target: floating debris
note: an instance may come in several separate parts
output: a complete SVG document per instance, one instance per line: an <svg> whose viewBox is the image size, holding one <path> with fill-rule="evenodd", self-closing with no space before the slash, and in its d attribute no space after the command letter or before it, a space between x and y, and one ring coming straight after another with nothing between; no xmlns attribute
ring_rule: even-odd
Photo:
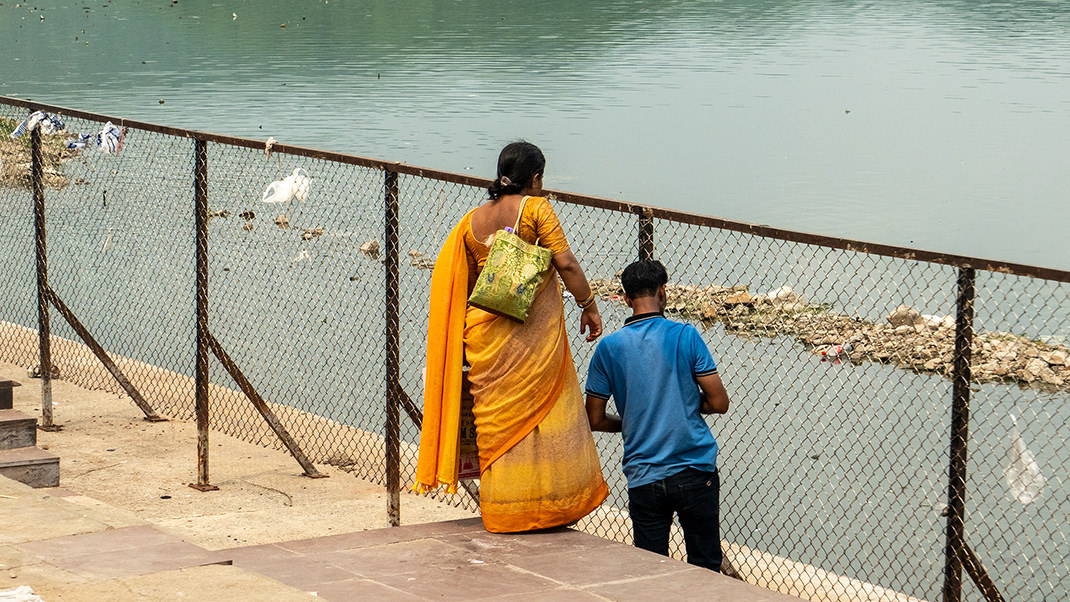
<svg viewBox="0 0 1070 602"><path fill-rule="evenodd" d="M323 228L316 228L314 229L304 229L301 235L303 240L308 240L314 237L322 236L323 232Z"/></svg>
<svg viewBox="0 0 1070 602"><path fill-rule="evenodd" d="M32 166L29 135L12 139L11 135L19 125L14 119L0 117L0 185L28 189L32 186L31 173ZM46 127L41 125L42 137L43 183L50 188L62 189L69 185L70 181L61 171L62 164L71 159L75 154L66 147L66 139L63 133L59 131L49 134Z"/></svg>
<svg viewBox="0 0 1070 602"><path fill-rule="evenodd" d="M1003 473L1012 495L1023 505L1027 505L1035 501L1040 495L1045 485L1046 481L1034 456L1026 446L1020 434L1015 416L1010 414L1012 425L1010 446L1005 456L1005 462Z"/></svg>
<svg viewBox="0 0 1070 602"><path fill-rule="evenodd" d="M252 210L247 210L238 215L244 220L249 221L255 219L255 214Z"/></svg>
<svg viewBox="0 0 1070 602"><path fill-rule="evenodd" d="M289 218L284 215L279 215L274 219L274 223L281 229L289 229Z"/></svg>
<svg viewBox="0 0 1070 602"><path fill-rule="evenodd" d="M424 256L423 252L416 250L411 250L408 254L410 257L410 265L419 269L425 269L430 270L434 268L435 259Z"/></svg>
<svg viewBox="0 0 1070 602"><path fill-rule="evenodd" d="M221 218L226 219L230 214L229 210L223 209L224 210L213 211L209 211L208 216L210 218L217 218L217 217Z"/></svg>
<svg viewBox="0 0 1070 602"><path fill-rule="evenodd" d="M378 241L374 240L368 240L360 248L360 252L369 258L375 260L379 258L380 250L380 245Z"/></svg>
<svg viewBox="0 0 1070 602"><path fill-rule="evenodd" d="M248 232L253 230L255 226L255 224L251 222L246 222L248 223L243 224L242 228L243 230Z"/></svg>

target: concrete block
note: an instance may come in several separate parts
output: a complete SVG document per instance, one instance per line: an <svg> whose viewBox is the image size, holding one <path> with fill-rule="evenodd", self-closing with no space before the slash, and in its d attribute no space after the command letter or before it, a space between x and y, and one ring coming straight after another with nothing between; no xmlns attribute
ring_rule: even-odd
<svg viewBox="0 0 1070 602"><path fill-rule="evenodd" d="M59 457L34 447L25 447L14 449L0 450L0 475L18 481L35 488L48 487L57 487L59 483Z"/></svg>
<svg viewBox="0 0 1070 602"><path fill-rule="evenodd" d="M13 400L12 387L21 386L20 383L13 381L0 379L0 410L13 409Z"/></svg>
<svg viewBox="0 0 1070 602"><path fill-rule="evenodd" d="M37 442L36 418L27 415L14 410L0 410L0 450L35 446Z"/></svg>

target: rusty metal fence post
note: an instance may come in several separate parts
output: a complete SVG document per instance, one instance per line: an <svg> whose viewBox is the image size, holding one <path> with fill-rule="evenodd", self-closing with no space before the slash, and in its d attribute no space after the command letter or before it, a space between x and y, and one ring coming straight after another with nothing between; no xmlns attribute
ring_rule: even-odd
<svg viewBox="0 0 1070 602"><path fill-rule="evenodd" d="M51 359L47 264L47 256L45 218L45 201L43 189L43 172L42 141L39 127L31 130L31 175L34 204L38 320L39 350L39 368L41 383L42 427L48 429L54 428L52 400L52 363Z"/></svg>
<svg viewBox="0 0 1070 602"><path fill-rule="evenodd" d="M639 216L638 227L639 225L638 238L638 260L649 260L654 258L654 229L652 213L649 209L642 209Z"/></svg>
<svg viewBox="0 0 1070 602"><path fill-rule="evenodd" d="M195 139L194 148L195 155L194 168L196 249L195 256L196 312L195 411L198 435L198 480L190 486L201 491L217 490L209 481L209 369L208 365L209 337L207 318L208 296L208 261L207 238L208 205L207 180L207 142L201 139Z"/></svg>
<svg viewBox="0 0 1070 602"><path fill-rule="evenodd" d="M398 172L388 169L385 172L384 196L385 224L384 240L385 244L385 304L386 386L385 463L388 505L388 519L391 526L400 526L400 405L399 395L400 387L400 328L399 235Z"/></svg>
<svg viewBox="0 0 1070 602"><path fill-rule="evenodd" d="M964 519L966 492L966 474L972 350L975 290L975 270L967 267L959 269L952 391L952 412L950 434L950 448L948 490L948 507L945 558L945 579L943 591L943 602L959 602L962 591L962 558L959 553L965 547L964 528Z"/></svg>

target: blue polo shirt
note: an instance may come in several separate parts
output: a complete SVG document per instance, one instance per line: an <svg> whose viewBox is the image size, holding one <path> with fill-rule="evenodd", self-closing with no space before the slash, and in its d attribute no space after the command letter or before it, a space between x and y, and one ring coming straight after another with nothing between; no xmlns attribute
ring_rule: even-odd
<svg viewBox="0 0 1070 602"><path fill-rule="evenodd" d="M623 328L607 336L599 343L591 360L586 386L586 394L606 400L613 398L621 418L624 450L622 467L630 488L658 481L690 467L709 472L716 471L717 443L700 412L701 396L695 377L717 373L717 367L704 341L694 326L669 320L659 313L638 314L626 320Z"/></svg>

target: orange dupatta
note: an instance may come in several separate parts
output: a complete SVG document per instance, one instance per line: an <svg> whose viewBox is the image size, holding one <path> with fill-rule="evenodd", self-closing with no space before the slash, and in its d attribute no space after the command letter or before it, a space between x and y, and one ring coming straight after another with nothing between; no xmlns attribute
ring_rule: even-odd
<svg viewBox="0 0 1070 602"><path fill-rule="evenodd" d="M454 228L447 239L436 261L432 277L429 312L423 418L414 488L419 494L444 485L451 494L457 491L459 433L464 345L463 341L468 285L468 265L465 254L464 237L472 211L468 212Z"/></svg>

